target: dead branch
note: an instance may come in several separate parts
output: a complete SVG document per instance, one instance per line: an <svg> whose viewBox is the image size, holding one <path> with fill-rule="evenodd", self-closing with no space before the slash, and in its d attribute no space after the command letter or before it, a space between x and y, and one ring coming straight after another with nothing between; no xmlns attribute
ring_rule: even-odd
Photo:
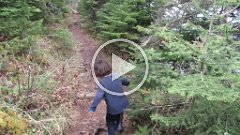
<svg viewBox="0 0 240 135"><path fill-rule="evenodd" d="M220 15L223 17L235 11L240 5L239 3L238 5L234 7L234 8L227 11L223 14Z"/></svg>

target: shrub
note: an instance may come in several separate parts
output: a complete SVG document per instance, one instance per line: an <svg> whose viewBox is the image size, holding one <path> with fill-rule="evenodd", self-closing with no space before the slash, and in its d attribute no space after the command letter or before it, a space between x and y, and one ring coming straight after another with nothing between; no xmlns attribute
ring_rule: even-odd
<svg viewBox="0 0 240 135"><path fill-rule="evenodd" d="M113 0L109 0L109 2L105 3L100 10L96 13L97 17L96 25L98 34L100 38L105 41L116 38L124 38L132 40L137 41L141 34L136 30L136 26L140 25L141 26L149 26L152 18L151 19L151 14L150 10L149 1L138 0L134 1L125 0L121 1Z"/></svg>
<svg viewBox="0 0 240 135"><path fill-rule="evenodd" d="M26 133L28 126L28 124L25 119L22 118L17 115L17 113L10 109L6 108L1 108L0 113L0 134L6 134L17 135L21 135L25 133Z"/></svg>
<svg viewBox="0 0 240 135"><path fill-rule="evenodd" d="M142 89L146 89L147 93L142 92L140 91L139 101L135 99L133 106L132 116L134 119L140 116L148 116L143 118L149 125L151 129L155 122L157 126L151 134L158 134L162 133L173 134L173 132L184 132L188 134L223 134L226 132L234 135L240 131L236 126L240 118L238 114L239 110L237 106L239 95L240 82L239 75L233 73L232 71L240 68L238 63L239 54L234 46L230 46L231 43L226 38L219 35L212 35L209 40L203 48L199 48L194 44L181 38L183 38L180 34L172 30L161 27L162 28L157 28L154 34L161 39L165 40L163 48L154 48L145 49L149 59L150 67L151 71ZM225 125L226 121L228 126L227 131ZM181 96L180 100L175 100ZM201 30L201 32L206 32L205 30ZM146 108L142 110L138 108Z"/></svg>
<svg viewBox="0 0 240 135"><path fill-rule="evenodd" d="M72 48L74 44L74 40L72 36L72 33L67 29L60 29L58 30L54 33L53 33L51 37L55 40L58 44L55 46L57 50L68 51L68 50L72 50Z"/></svg>

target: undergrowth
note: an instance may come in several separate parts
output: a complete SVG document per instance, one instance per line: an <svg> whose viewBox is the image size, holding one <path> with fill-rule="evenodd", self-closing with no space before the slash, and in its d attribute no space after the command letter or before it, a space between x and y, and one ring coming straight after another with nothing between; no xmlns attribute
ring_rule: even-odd
<svg viewBox="0 0 240 135"><path fill-rule="evenodd" d="M58 135L63 134L65 128L70 121L67 115L68 110L71 106L71 100L64 102L61 101L56 93L58 89L60 82L59 78L57 76L58 67L63 59L68 59L73 50L74 42L71 34L68 29L64 28L66 24L60 24L57 28L51 29L42 26L43 33L32 34L22 38L17 36L9 40L0 41L0 119L0 134L19 135L27 134L30 135L56 134ZM42 35L46 33L46 37Z"/></svg>

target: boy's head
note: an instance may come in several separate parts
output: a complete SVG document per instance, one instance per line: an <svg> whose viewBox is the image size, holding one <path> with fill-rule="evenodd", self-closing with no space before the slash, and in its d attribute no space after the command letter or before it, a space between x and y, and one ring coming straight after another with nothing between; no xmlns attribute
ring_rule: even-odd
<svg viewBox="0 0 240 135"><path fill-rule="evenodd" d="M103 60L97 60L94 65L94 70L97 77L103 77L107 75L111 74L112 70L111 66L105 61Z"/></svg>

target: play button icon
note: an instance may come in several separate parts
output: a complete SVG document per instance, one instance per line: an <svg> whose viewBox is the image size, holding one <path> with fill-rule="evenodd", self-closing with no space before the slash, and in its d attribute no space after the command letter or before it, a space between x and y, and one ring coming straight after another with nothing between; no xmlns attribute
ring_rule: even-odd
<svg viewBox="0 0 240 135"><path fill-rule="evenodd" d="M116 73L117 74L112 76L112 81L113 81L118 78L127 73L137 67L132 64L126 61L112 53L112 73Z"/></svg>
<svg viewBox="0 0 240 135"><path fill-rule="evenodd" d="M110 40L100 46L96 51L93 57L91 65L91 72L94 80L99 87L99 88L103 90L109 94L113 95L118 96L128 95L138 90L144 83L147 78L149 69L148 60L146 55L144 51L139 45L132 41L125 39L112 39L114 40ZM94 64L97 57L101 50L108 45L114 43L115 46L117 42L124 42L124 43L136 48L136 52L138 50L140 55L141 54L144 61L139 61L140 63L136 63L137 61L133 64L112 53L112 75L111 73L112 78L112 82L120 77L133 70L141 72L144 71L142 75L143 76L137 76L137 80L138 79L141 81L136 85L135 89L134 87L130 87L133 89L127 91L123 93L119 93L109 90L102 85L99 80L96 76L94 69ZM140 64L140 65L145 67L145 69L145 70L140 69L139 66L135 66L138 64ZM144 65L145 62L145 66Z"/></svg>

